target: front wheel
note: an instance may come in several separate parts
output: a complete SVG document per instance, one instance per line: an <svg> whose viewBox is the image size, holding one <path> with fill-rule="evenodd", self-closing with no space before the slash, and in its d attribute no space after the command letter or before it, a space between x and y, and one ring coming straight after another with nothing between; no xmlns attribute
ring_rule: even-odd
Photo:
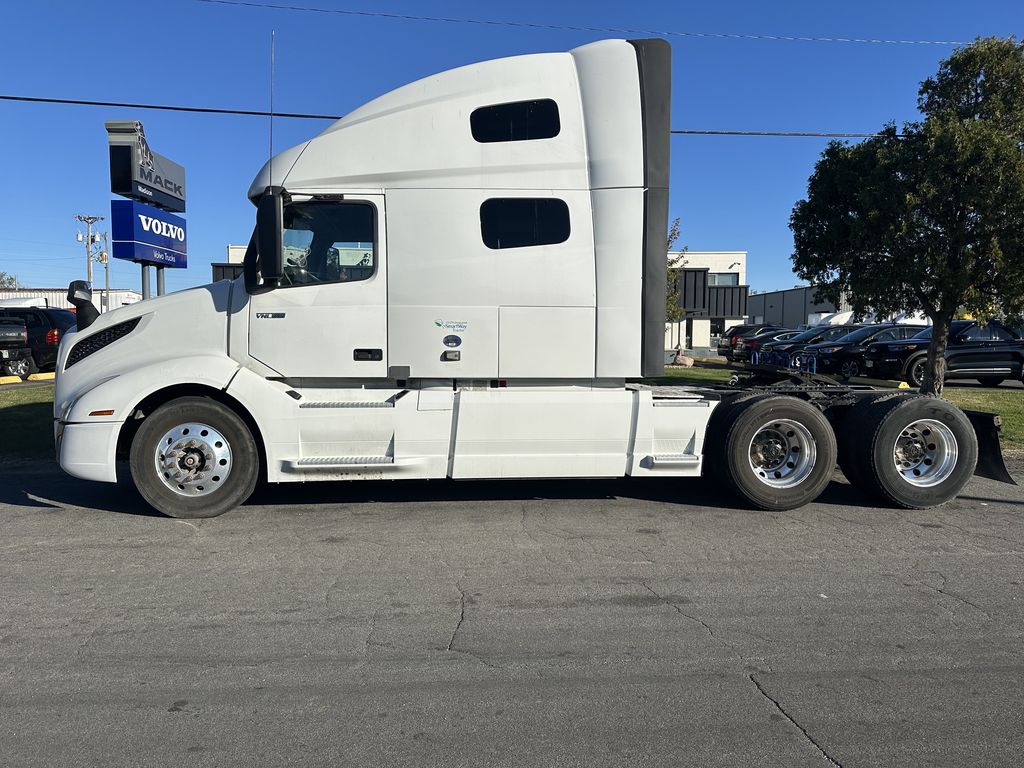
<svg viewBox="0 0 1024 768"><path fill-rule="evenodd" d="M919 388L923 382L926 363L926 356L922 356L911 359L907 364L904 377L908 384L915 388Z"/></svg>
<svg viewBox="0 0 1024 768"><path fill-rule="evenodd" d="M858 361L854 360L847 360L842 363L840 368L841 376L845 379L850 379L860 375L860 367Z"/></svg>
<svg viewBox="0 0 1024 768"><path fill-rule="evenodd" d="M814 500L830 482L836 462L836 441L831 425L818 409L795 397L764 395L737 402L724 412L713 434L709 432L710 445L705 457L712 470L740 496L758 508L775 511L793 509Z"/></svg>
<svg viewBox="0 0 1024 768"><path fill-rule="evenodd" d="M132 442L130 454L130 467L133 480L142 497L155 509L171 517L187 519L214 517L235 508L246 500L253 491L258 476L259 458L255 442L245 422L228 407L208 398L186 397L171 401L159 407L143 421Z"/></svg>

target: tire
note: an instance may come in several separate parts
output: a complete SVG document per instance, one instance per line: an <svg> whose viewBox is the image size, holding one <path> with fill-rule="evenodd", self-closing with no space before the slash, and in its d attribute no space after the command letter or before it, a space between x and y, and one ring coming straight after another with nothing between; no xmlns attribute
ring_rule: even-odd
<svg viewBox="0 0 1024 768"><path fill-rule="evenodd" d="M864 477L867 470L866 453L856 450L857 437L863 429L864 423L876 403L892 400L904 396L900 393L884 392L860 397L843 413L840 425L836 432L838 452L838 464L843 474L852 486L859 488L864 486Z"/></svg>
<svg viewBox="0 0 1024 768"><path fill-rule="evenodd" d="M10 360L4 363L3 367L4 371L7 375L18 376L25 379L31 372L30 358L24 358L19 360Z"/></svg>
<svg viewBox="0 0 1024 768"><path fill-rule="evenodd" d="M984 377L978 377L978 381L985 387L998 387L1006 378L1002 376L986 376Z"/></svg>
<svg viewBox="0 0 1024 768"><path fill-rule="evenodd" d="M903 378L910 386L919 388L923 382L923 376L927 358L923 355L909 359L906 365Z"/></svg>
<svg viewBox="0 0 1024 768"><path fill-rule="evenodd" d="M860 415L850 448L854 453L858 485L867 491L895 505L906 508L921 509L937 506L955 497L973 475L978 455L977 437L966 415L952 404L938 398L916 395L901 395L872 402Z"/></svg>
<svg viewBox="0 0 1024 768"><path fill-rule="evenodd" d="M814 500L830 482L836 462L836 439L830 424L823 414L814 407L794 397L766 394L736 398L721 414L714 434L709 433L710 449L704 455L711 470L738 496L759 509L777 511L793 509Z"/></svg>
<svg viewBox="0 0 1024 768"><path fill-rule="evenodd" d="M133 438L130 453L130 470L136 487L146 502L158 511L171 517L189 519L214 517L237 507L251 495L259 474L259 458L255 441L243 420L228 407L211 399L199 397L184 397L166 403L155 410L144 420ZM168 445L178 455L163 452Z"/></svg>
<svg viewBox="0 0 1024 768"><path fill-rule="evenodd" d="M842 363L840 367L840 373L843 379L846 380L860 376L860 366L857 360L847 360Z"/></svg>

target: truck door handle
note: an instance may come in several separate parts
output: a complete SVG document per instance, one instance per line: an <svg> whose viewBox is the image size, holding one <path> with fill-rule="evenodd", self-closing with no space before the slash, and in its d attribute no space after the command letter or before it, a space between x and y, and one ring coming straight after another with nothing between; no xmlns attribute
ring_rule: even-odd
<svg viewBox="0 0 1024 768"><path fill-rule="evenodd" d="M382 361L383 359L382 349L360 349L358 348L353 350L353 361Z"/></svg>

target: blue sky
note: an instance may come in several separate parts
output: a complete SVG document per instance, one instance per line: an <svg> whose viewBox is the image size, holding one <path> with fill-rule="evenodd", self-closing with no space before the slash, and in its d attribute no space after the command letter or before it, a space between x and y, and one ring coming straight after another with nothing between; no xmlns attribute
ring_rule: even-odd
<svg viewBox="0 0 1024 768"><path fill-rule="evenodd" d="M388 90L425 75L478 60L531 52L563 50L614 34L431 23L212 5L192 0L35 1L3 4L5 39L0 49L0 93L9 94L259 109L269 106L269 31L277 31L276 110L342 114ZM105 119L142 119L153 148L187 167L190 268L168 271L169 290L208 282L210 261L224 261L226 244L246 242L255 214L244 193L268 153L267 119L0 102L0 131L5 171L0 210L0 268L31 286L61 286L85 274L83 246L75 241L75 213L110 214ZM802 131L872 131L888 120L914 119L917 86L953 48L939 45L892 45L669 37L674 49L673 128ZM555 24L774 35L951 40L1024 33L1024 3L935 1L733 3L564 1L521 0L514 4L451 1L267 0L283 4ZM748 250L748 282L757 290L791 286L789 215L825 142L819 139L708 137L673 137L671 215L682 217L682 242L695 250ZM274 148L279 152L319 132L328 123L279 119L274 125ZM112 286L138 288L138 267L114 262Z"/></svg>

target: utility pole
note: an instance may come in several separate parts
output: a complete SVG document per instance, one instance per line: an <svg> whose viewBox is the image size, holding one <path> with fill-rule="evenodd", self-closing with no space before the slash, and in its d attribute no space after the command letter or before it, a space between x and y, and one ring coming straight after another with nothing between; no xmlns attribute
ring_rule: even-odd
<svg viewBox="0 0 1024 768"><path fill-rule="evenodd" d="M92 264L94 257L93 245L98 241L98 234L94 237L91 228L94 223L104 220L103 216L85 215L80 214L73 217L77 220L86 224L86 232L84 239L87 257L87 279L91 286L93 279L93 271ZM82 242L84 240L80 232L77 239Z"/></svg>
<svg viewBox="0 0 1024 768"><path fill-rule="evenodd" d="M110 301L109 294L110 288L109 265L109 232L102 233L103 243L103 249L99 254L98 260L103 264L105 271L105 286L103 304L103 312L110 311Z"/></svg>

